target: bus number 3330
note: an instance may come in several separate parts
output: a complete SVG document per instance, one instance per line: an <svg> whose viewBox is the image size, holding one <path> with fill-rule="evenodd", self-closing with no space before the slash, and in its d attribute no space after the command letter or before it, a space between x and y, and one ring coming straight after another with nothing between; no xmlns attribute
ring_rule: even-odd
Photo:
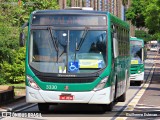
<svg viewBox="0 0 160 120"><path fill-rule="evenodd" d="M57 85L46 85L46 89L51 90L57 89Z"/></svg>

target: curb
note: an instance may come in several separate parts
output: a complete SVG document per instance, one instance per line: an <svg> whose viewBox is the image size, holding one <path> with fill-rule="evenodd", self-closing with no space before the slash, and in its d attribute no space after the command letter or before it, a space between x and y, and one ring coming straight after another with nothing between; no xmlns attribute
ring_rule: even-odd
<svg viewBox="0 0 160 120"><path fill-rule="evenodd" d="M12 106L14 107L9 107L5 109L9 112L14 111L15 111L26 106L28 106L28 103L21 103L23 104Z"/></svg>
<svg viewBox="0 0 160 120"><path fill-rule="evenodd" d="M36 104L31 103L27 103L25 102L18 105L15 105L11 107L7 107L5 108L4 106L4 109L8 112L12 112L16 111L17 112L27 109L36 105L38 104L34 103ZM17 98L13 101L15 102L19 102L17 101L21 100L25 99L25 96L22 96Z"/></svg>
<svg viewBox="0 0 160 120"><path fill-rule="evenodd" d="M24 104L25 104L27 103L23 103L19 105L14 105L10 107L6 106L15 102L17 102L21 100L25 99L25 96L19 96L21 97L13 98L15 99L9 102L6 103L8 104L3 104L3 106L0 106L0 110L1 108L0 112L1 110L6 111L11 111L15 109L17 109L24 106Z"/></svg>
<svg viewBox="0 0 160 120"><path fill-rule="evenodd" d="M1 108L0 107L0 112L4 111L9 112L17 112L22 111L29 108L37 105L35 102L35 104L31 103L28 103L24 102L18 105L16 104L14 105L9 107L5 106ZM17 102L21 100L25 99L25 96L22 96L17 98L13 101L9 103L12 103Z"/></svg>
<svg viewBox="0 0 160 120"><path fill-rule="evenodd" d="M25 96L19 96L21 97L14 98L13 102L16 102L20 100L25 99ZM15 95L15 97L16 97L16 96Z"/></svg>

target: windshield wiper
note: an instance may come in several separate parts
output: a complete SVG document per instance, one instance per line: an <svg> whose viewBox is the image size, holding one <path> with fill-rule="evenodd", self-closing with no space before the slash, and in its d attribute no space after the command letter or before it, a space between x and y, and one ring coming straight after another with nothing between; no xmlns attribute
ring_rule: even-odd
<svg viewBox="0 0 160 120"><path fill-rule="evenodd" d="M57 43L54 36L52 32L52 27L48 27L48 29L50 33L53 44L57 53L57 63L58 61L58 50L59 52L58 48Z"/></svg>
<svg viewBox="0 0 160 120"><path fill-rule="evenodd" d="M54 35L53 37L52 28L50 27L48 27L48 29L50 33L54 46L56 51L58 52L58 48L56 42Z"/></svg>
<svg viewBox="0 0 160 120"><path fill-rule="evenodd" d="M89 27L85 27L85 29L79 43L77 47L76 46L76 51L79 51L83 43L86 38L88 31Z"/></svg>
<svg viewBox="0 0 160 120"><path fill-rule="evenodd" d="M76 38L76 42L75 51L74 61L75 63L76 57L77 51L76 53L77 49L76 50L77 46L77 40Z"/></svg>

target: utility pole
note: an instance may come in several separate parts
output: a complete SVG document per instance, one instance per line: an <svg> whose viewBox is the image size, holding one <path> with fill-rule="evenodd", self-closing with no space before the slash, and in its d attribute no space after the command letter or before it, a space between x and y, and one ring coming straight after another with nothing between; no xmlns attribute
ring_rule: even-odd
<svg viewBox="0 0 160 120"><path fill-rule="evenodd" d="M97 0L97 10L100 10L100 0Z"/></svg>
<svg viewBox="0 0 160 120"><path fill-rule="evenodd" d="M103 0L101 0L102 4L102 5L101 8L102 6L102 11L105 11L105 1Z"/></svg>
<svg viewBox="0 0 160 120"><path fill-rule="evenodd" d="M94 0L94 10L97 10L97 0Z"/></svg>
<svg viewBox="0 0 160 120"><path fill-rule="evenodd" d="M66 1L68 0L63 0L63 9L66 8Z"/></svg>
<svg viewBox="0 0 160 120"><path fill-rule="evenodd" d="M94 7L93 0L90 0L90 7L94 8L92 7Z"/></svg>
<svg viewBox="0 0 160 120"><path fill-rule="evenodd" d="M58 1L60 8L61 10L62 8L62 0L58 0Z"/></svg>
<svg viewBox="0 0 160 120"><path fill-rule="evenodd" d="M66 0L58 0L58 2L61 10L62 9L66 8Z"/></svg>
<svg viewBox="0 0 160 120"><path fill-rule="evenodd" d="M83 1L83 6L86 7L86 0Z"/></svg>
<svg viewBox="0 0 160 120"><path fill-rule="evenodd" d="M71 0L71 7L75 7L75 0Z"/></svg>
<svg viewBox="0 0 160 120"><path fill-rule="evenodd" d="M82 7L82 0L77 1L79 2L78 5L80 7Z"/></svg>

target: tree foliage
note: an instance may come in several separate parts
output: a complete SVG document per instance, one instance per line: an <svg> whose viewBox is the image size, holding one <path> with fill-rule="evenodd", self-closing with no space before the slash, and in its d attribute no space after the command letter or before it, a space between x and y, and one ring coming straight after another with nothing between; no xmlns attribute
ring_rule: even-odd
<svg viewBox="0 0 160 120"><path fill-rule="evenodd" d="M23 82L24 80L24 66L25 60L24 62L25 56L25 49L24 47L22 48L19 47L19 35L21 26L28 20L29 16L29 15L32 11L40 9L40 10L47 9L59 9L58 3L57 0L20 0L20 2L17 1L19 0L0 0L0 72L0 84L10 83L14 83Z"/></svg>
<svg viewBox="0 0 160 120"><path fill-rule="evenodd" d="M160 0L149 0L145 2L144 3L144 4L148 3L146 6L145 12L143 13L145 17L145 19L146 27L149 28L149 32L153 34L153 33L157 33L159 32L160 34Z"/></svg>
<svg viewBox="0 0 160 120"><path fill-rule="evenodd" d="M152 35L148 34L146 31L142 30L136 30L135 33L135 37L142 38L145 42L149 41L153 39Z"/></svg>
<svg viewBox="0 0 160 120"><path fill-rule="evenodd" d="M160 39L160 0L132 0L131 7L127 10L126 15L126 17L127 19L132 21L132 24L139 28L144 27L149 29L149 33L155 35L153 36L157 36L156 40L157 39Z"/></svg>
<svg viewBox="0 0 160 120"><path fill-rule="evenodd" d="M130 7L126 12L126 18L129 20L131 20L132 24L139 28L140 27L144 27L145 26L144 19L144 14L143 16L142 11L144 11L144 9L143 5L140 0L132 0L131 6Z"/></svg>

